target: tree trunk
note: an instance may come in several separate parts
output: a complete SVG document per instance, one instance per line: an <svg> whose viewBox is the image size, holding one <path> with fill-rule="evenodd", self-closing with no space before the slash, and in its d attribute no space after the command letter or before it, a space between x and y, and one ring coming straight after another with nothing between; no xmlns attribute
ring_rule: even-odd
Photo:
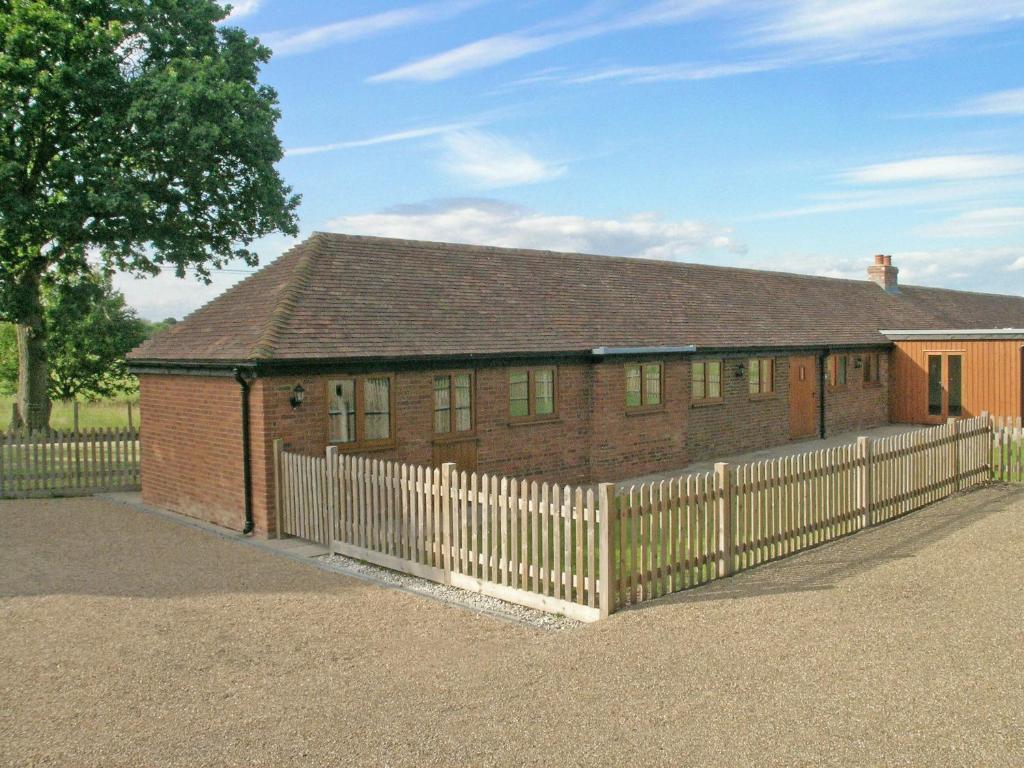
<svg viewBox="0 0 1024 768"><path fill-rule="evenodd" d="M18 391L16 401L18 424L11 424L32 430L48 429L51 405L48 396L48 364L46 352L46 328L40 288L40 281L37 276L27 278L24 284L20 286L21 322L15 324L19 359Z"/></svg>

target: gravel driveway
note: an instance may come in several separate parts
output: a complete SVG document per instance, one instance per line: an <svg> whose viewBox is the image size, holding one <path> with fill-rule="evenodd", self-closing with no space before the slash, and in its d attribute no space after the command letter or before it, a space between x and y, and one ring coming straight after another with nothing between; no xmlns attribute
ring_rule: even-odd
<svg viewBox="0 0 1024 768"><path fill-rule="evenodd" d="M99 499L0 503L0 765L134 766L441 765L1022 765L1024 755L1024 489L991 486L799 556L578 629L553 634L322 571Z"/></svg>

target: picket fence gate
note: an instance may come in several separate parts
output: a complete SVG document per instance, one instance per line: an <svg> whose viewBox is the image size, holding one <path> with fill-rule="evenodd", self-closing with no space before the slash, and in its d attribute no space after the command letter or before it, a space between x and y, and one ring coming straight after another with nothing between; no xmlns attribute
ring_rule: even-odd
<svg viewBox="0 0 1024 768"><path fill-rule="evenodd" d="M780 558L897 517L989 479L995 467L1008 466L1003 480L1024 471L1020 424L996 428L997 421L985 415L881 439L861 438L854 444L741 465L715 464L715 470L619 488L608 482L591 489L459 471L451 463L435 468L340 454L332 445L323 457L308 457L284 451L279 439L274 448L279 532L321 542L334 552L425 578L590 622L616 610L711 581ZM994 464L1005 442L1004 463Z"/></svg>
<svg viewBox="0 0 1024 768"><path fill-rule="evenodd" d="M20 498L83 495L108 491L131 491L141 489L139 429L109 428L74 431L14 431L0 434L0 498Z"/></svg>

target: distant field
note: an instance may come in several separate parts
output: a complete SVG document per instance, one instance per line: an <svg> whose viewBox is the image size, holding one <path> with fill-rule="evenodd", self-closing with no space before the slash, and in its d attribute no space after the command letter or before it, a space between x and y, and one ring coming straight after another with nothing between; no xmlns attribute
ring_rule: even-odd
<svg viewBox="0 0 1024 768"><path fill-rule="evenodd" d="M79 429L119 427L127 427L129 422L128 417L128 399L113 399L100 401L79 403ZM74 425L72 403L53 402L50 427L59 430L71 430ZM9 426L12 410L13 397L0 395L0 432L5 431ZM132 403L132 424L139 426L139 414L138 403L136 399Z"/></svg>

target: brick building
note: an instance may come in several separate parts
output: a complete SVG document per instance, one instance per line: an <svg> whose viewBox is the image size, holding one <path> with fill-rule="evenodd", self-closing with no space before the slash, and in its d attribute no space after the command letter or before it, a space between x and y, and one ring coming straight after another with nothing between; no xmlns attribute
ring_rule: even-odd
<svg viewBox="0 0 1024 768"><path fill-rule="evenodd" d="M128 358L140 381L143 428L142 495L147 502L240 530L248 517L260 536L274 533L272 441L279 436L290 450L320 455L330 443L342 450L427 465L451 460L467 469L572 483L617 480L798 439L876 426L891 418L890 339L880 329L1006 328L1024 326L1024 299L900 285L888 257L876 257L866 282L658 261L408 241L319 233L136 350Z"/></svg>

